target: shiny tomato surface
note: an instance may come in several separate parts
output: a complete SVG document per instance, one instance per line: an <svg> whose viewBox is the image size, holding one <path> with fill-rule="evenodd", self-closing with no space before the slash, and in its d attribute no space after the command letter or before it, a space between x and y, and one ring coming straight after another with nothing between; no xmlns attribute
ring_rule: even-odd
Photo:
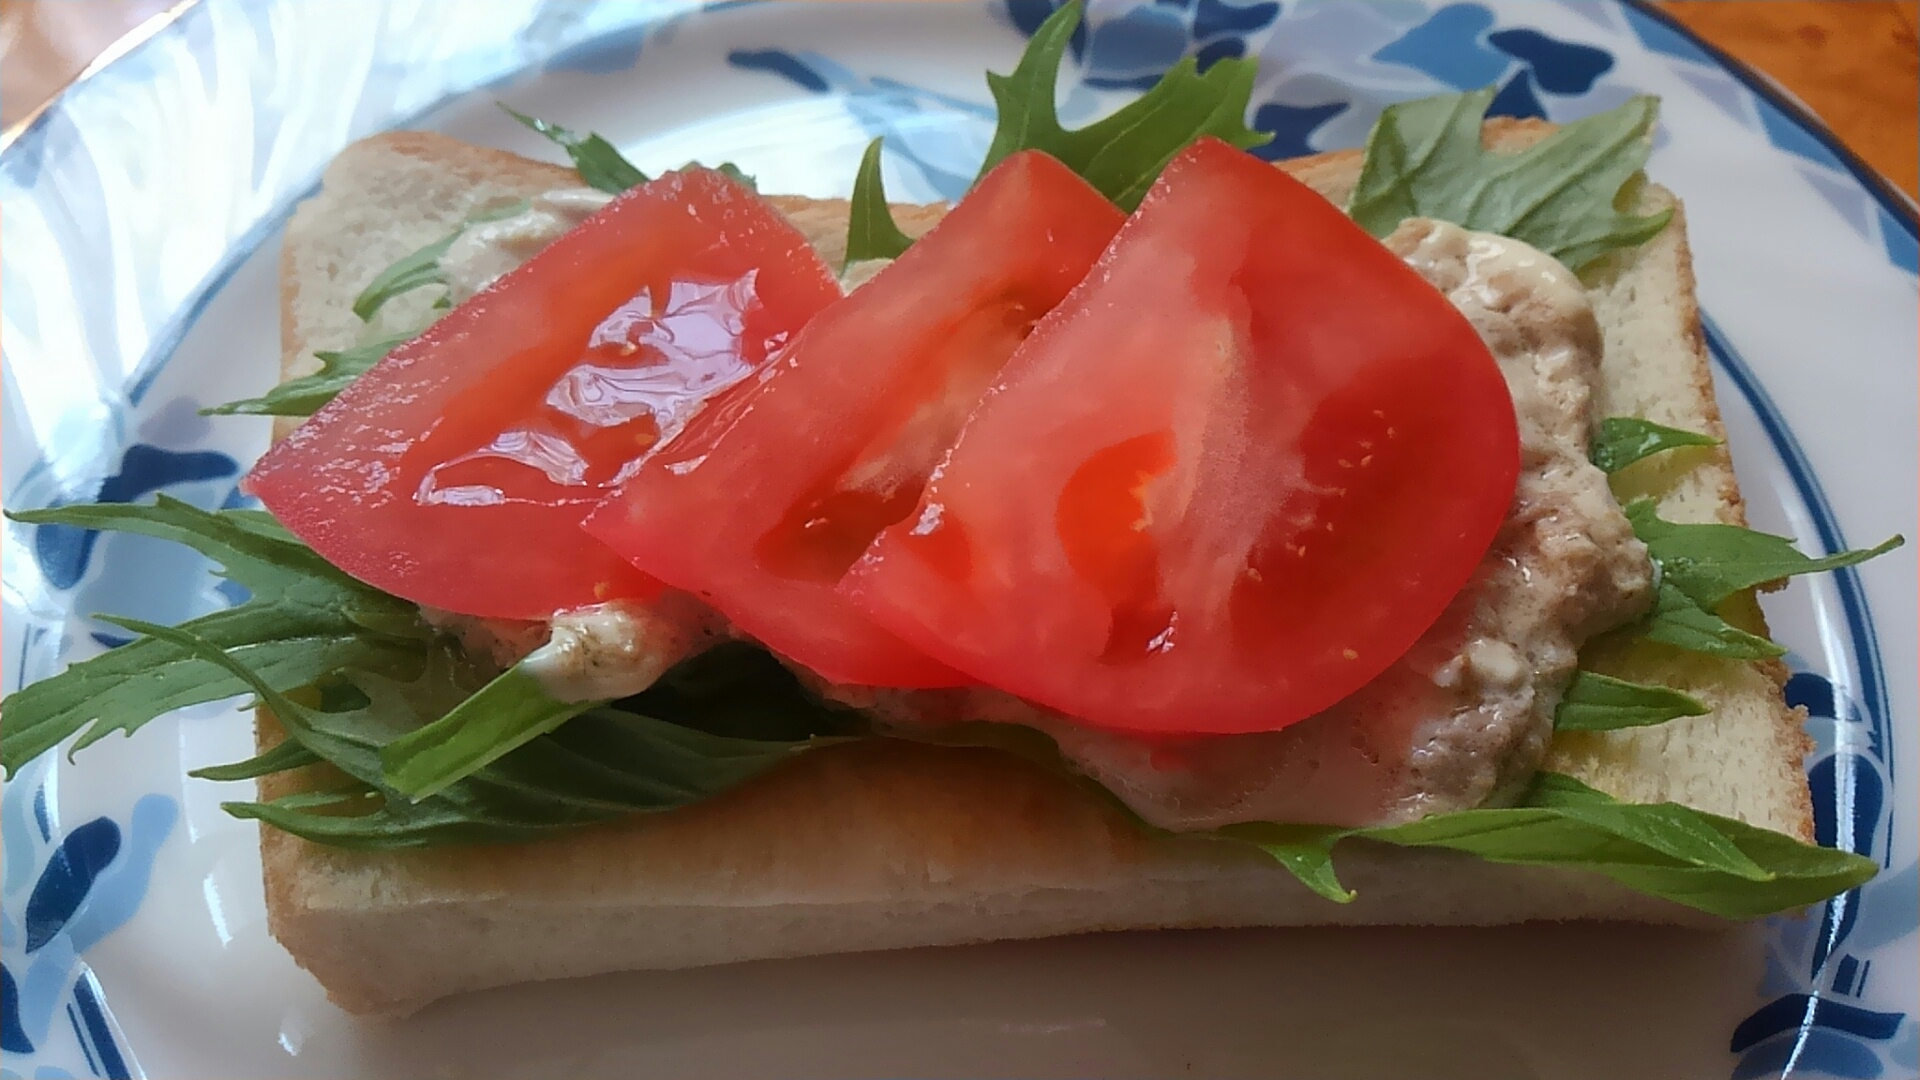
<svg viewBox="0 0 1920 1080"><path fill-rule="evenodd" d="M334 564L377 587L422 604L471 615L534 619L607 600L651 596L660 585L578 528L580 521L662 437L677 431L708 397L748 376L840 294L835 280L801 233L755 193L715 172L693 167L632 189L388 356L267 454L247 477L247 486L279 520Z"/></svg>
<svg viewBox="0 0 1920 1080"><path fill-rule="evenodd" d="M1012 155L981 181L932 231L855 292L820 314L762 375L716 401L587 520L587 530L649 574L705 598L766 646L835 682L900 687L953 685L966 679L876 627L835 589L838 581L879 532L913 513L927 479L983 392L1034 325L1081 280L1124 219L1118 210L1064 165L1037 152Z"/></svg>
<svg viewBox="0 0 1920 1080"><path fill-rule="evenodd" d="M1143 732L1232 733L1279 729L1356 691L1407 651L1467 582L1509 512L1520 458L1513 403L1497 365L1468 322L1439 293L1325 199L1280 171L1218 141L1204 139L1174 160L1091 274L1034 332L1006 365L914 509L888 528L852 567L840 590L877 623L927 655L974 678L1098 726Z"/></svg>

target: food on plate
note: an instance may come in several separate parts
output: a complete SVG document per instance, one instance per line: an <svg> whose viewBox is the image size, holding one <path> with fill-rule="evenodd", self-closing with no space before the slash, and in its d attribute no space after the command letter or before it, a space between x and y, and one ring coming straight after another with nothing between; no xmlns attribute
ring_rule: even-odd
<svg viewBox="0 0 1920 1080"><path fill-rule="evenodd" d="M1605 919L1705 925L1807 906L1871 878L1870 859L1814 845L1801 729L1753 593L1785 577L1853 564L1898 544L1816 558L1747 528L1707 371L1679 202L1641 176L1655 109L1645 98L1567 126L1484 117L1491 91L1388 107L1365 148L1268 165L1244 153L1252 61L1182 62L1140 100L1083 129L1053 113L1054 80L1079 14L1070 4L1040 29L1014 75L990 80L1003 119L974 187L952 207L888 206L871 147L849 201L761 195L736 168L690 165L651 179L604 140L528 119L573 159L566 169L424 133L388 133L346 148L286 230L281 385L216 411L281 417L280 439L245 481L266 510L106 503L21 511L16 521L136 532L196 547L248 592L246 601L173 627L109 618L140 637L8 697L0 754L8 771L70 739L73 751L188 704L252 694L260 703L257 756L195 775L259 785L228 811L259 821L271 931L345 1009L393 1016L464 989L606 971L1133 928Z"/></svg>

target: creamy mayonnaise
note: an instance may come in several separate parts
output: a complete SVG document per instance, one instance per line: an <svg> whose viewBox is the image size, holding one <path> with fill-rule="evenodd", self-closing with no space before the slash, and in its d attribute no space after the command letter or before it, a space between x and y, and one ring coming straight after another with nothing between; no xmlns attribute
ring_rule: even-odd
<svg viewBox="0 0 1920 1080"><path fill-rule="evenodd" d="M469 225L454 241L438 262L445 275L450 302L459 304L514 269L607 204L614 196L598 190L583 187L558 189L535 196L526 210L510 217Z"/></svg>
<svg viewBox="0 0 1920 1080"><path fill-rule="evenodd" d="M693 610L680 610L681 605L643 605L618 601L557 615L551 622L548 641L519 661L521 670L534 677L554 700L570 702L612 700L637 694L651 686L669 667L690 655L706 636L704 622Z"/></svg>

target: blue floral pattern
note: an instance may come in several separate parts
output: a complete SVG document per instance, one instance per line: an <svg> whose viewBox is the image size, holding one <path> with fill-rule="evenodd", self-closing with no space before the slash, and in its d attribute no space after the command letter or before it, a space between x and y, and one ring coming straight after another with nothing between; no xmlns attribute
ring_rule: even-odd
<svg viewBox="0 0 1920 1080"><path fill-rule="evenodd" d="M1569 121L1610 107L1648 88L1627 78L1629 53L1660 57L1663 73L1778 150L1851 232L1909 277L1917 272L1914 224L1827 136L1653 12L1635 5L1583 0L1551 5L1384 0L1363 4L1281 0L1098 0L1073 41L1060 115L1071 125L1103 115L1189 56L1204 68L1231 56L1263 59L1249 122L1274 137L1259 153L1274 159L1358 145L1385 105L1445 90L1496 87L1495 114ZM1920 867L1895 829L1894 712L1858 573L1838 573L1817 601L1846 629L1844 645L1795 660L1789 699L1807 709L1818 749L1808 760L1819 838L1882 861L1881 877L1805 918L1769 922L1766 965L1752 1011L1725 1037L1731 1078L1920 1076L1914 1005L1889 990L1888 964L1909 972L1920 915ZM700 3L503 1L488 11L500 27L489 42L447 47L424 91L405 80L427 53L401 50L369 64L366 96L337 117L338 139L408 122L446 96L524 78L619 79L646 66L678 34L711 19L738 19L721 54L732 78L753 91L835 100L861 133L886 136L889 192L900 199L954 199L965 192L993 130L985 87L938 89L864 69L827 45L804 47L758 30L740 0ZM152 393L182 337L232 273L233 262L198 264L185 284L145 282L138 307L116 311L117 296L78 306L13 251L16 238L50 262L87 266L85 231L30 213L11 217L3 290L10 362L53 363L35 344L58 339L87 357L93 388L48 417L32 463L8 478L8 506L143 499L161 490L204 506L236 505L243 450L197 414L199 397ZM182 811L171 795L144 793L107 812L62 816L53 780L64 765L49 756L21 772L0 797L6 859L0 921L0 1079L139 1075L85 954L135 916ZM125 640L73 613L110 609L168 623L243 599L190 552L143 538L8 526L7 598L9 686ZM0 154L0 181L11 216L58 178L68 191L100 191L107 175L85 150L88 98L81 93ZM137 50L101 78L101 85L144 85L238 32L269 40L268 15L316 0L206 0L154 49ZM1721 373L1756 413L1824 548L1843 547L1835 516L1797 443L1752 371L1709 319L1708 337ZM295 169L228 242L242 254L261 242L312 177ZM995 0L984 7L1013 50L1055 9L1057 0ZM392 40L452 38L433 4L389 0ZM338 143L301 145L314 169ZM273 165L254 147L257 171Z"/></svg>
<svg viewBox="0 0 1920 1080"><path fill-rule="evenodd" d="M45 776L51 765L43 758L22 771L0 797L0 821L4 821L5 857L4 906L0 908L0 1048L12 1061L40 1059L34 1078L74 1076L75 1072L43 1063L57 1058L86 1068L80 1075L123 1079L134 1075L102 1003L98 984L82 958L88 949L132 918L142 903L156 861L179 816L174 799L153 793L137 798L122 819L99 816L60 832L47 798ZM0 1079L25 1075L0 1068Z"/></svg>

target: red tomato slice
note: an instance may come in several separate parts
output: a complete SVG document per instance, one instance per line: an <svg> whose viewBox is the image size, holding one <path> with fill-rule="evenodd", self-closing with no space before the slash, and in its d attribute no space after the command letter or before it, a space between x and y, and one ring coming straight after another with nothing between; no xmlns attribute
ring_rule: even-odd
<svg viewBox="0 0 1920 1080"><path fill-rule="evenodd" d="M748 375L840 293L836 281L799 232L758 196L714 172L691 168L629 191L382 361L265 455L246 483L281 522L341 569L375 586L422 604L479 616L532 619L616 598L648 598L661 586L578 529L580 520L624 478L624 470L714 393Z"/></svg>
<svg viewBox="0 0 1920 1080"><path fill-rule="evenodd" d="M902 519L918 502L922 486L982 392L1033 325L1081 279L1123 220L1119 211L1060 162L1032 152L1011 156L896 262L810 323L789 351L753 382L716 402L586 521L587 530L651 575L706 598L742 628L776 651L837 682L889 686L943 686L965 680L874 626L835 591L835 584L881 529Z"/></svg>
<svg viewBox="0 0 1920 1080"><path fill-rule="evenodd" d="M1208 139L1177 157L1085 282L1030 336L972 417L914 514L884 532L841 587L875 621L928 654L980 680L1097 726L1145 732L1234 733L1276 729L1314 714L1356 690L1407 650L1469 579L1508 512L1520 467L1515 412L1501 372L1469 324L1430 286L1312 190L1250 156Z"/></svg>

